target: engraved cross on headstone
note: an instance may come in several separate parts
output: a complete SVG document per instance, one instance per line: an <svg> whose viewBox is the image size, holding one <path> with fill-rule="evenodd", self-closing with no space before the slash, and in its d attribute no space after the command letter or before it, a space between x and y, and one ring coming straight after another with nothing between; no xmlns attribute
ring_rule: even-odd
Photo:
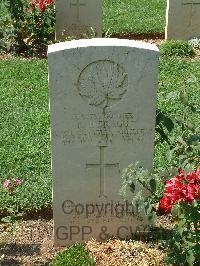
<svg viewBox="0 0 200 266"><path fill-rule="evenodd" d="M188 1L186 0L184 1L183 2L183 6L191 6L191 12L189 24L188 26L190 27L192 23L192 21L195 11L195 7L196 5L200 5L200 0L188 0Z"/></svg>
<svg viewBox="0 0 200 266"><path fill-rule="evenodd" d="M108 197L105 194L105 168L108 167L118 167L119 170L119 163L106 163L105 160L105 150L106 146L100 146L100 162L98 163L86 163L86 168L99 168L100 170L100 192L99 197Z"/></svg>
<svg viewBox="0 0 200 266"><path fill-rule="evenodd" d="M76 7L76 11L77 13L76 14L76 18L78 22L80 18L80 7L85 6L86 6L86 3L80 3L80 0L76 0L76 3L74 3L70 2L70 9L72 7Z"/></svg>

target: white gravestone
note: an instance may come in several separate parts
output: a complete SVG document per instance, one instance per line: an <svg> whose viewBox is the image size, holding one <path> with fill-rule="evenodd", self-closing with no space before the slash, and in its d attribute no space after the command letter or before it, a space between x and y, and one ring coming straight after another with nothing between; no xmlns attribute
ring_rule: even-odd
<svg viewBox="0 0 200 266"><path fill-rule="evenodd" d="M122 184L121 173L130 163L141 161L144 167L148 169L152 168L154 141L154 134L156 111L156 94L158 70L158 48L154 45L135 41L114 39L89 39L88 40L70 41L49 46L48 53L50 95L51 129L53 188L54 222L54 235L55 245L68 245L80 241L85 241L92 238L103 240L112 236L124 239L134 233L137 227L143 230L147 222L139 216L132 214L131 201L124 202L119 195L119 190Z"/></svg>
<svg viewBox="0 0 200 266"><path fill-rule="evenodd" d="M190 39L194 37L199 37L200 35L200 0L168 0L167 2L166 19L165 38L169 40L173 39L182 40L186 40Z"/></svg>
<svg viewBox="0 0 200 266"><path fill-rule="evenodd" d="M55 0L56 18L56 40L64 40L68 37L77 38L90 37L95 35L97 37L101 37L102 33L101 34L102 22L102 0Z"/></svg>

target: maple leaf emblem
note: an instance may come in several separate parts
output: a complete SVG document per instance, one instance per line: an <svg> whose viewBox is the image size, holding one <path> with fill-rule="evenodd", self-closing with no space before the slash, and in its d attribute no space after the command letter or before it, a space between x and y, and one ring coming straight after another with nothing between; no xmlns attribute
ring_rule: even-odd
<svg viewBox="0 0 200 266"><path fill-rule="evenodd" d="M78 87L79 93L84 99L86 99L88 104L92 106L100 106L104 108L110 106L114 104L121 99L127 90L128 82L128 75L120 65L112 61L107 60L97 61L90 64L85 68L84 68L79 77L78 83Z"/></svg>

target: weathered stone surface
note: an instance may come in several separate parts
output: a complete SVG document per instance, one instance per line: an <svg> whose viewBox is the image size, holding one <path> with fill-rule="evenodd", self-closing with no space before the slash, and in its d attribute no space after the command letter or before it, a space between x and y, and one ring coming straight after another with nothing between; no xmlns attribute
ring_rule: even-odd
<svg viewBox="0 0 200 266"><path fill-rule="evenodd" d="M102 0L55 0L56 16L56 40L64 40L68 37L79 38L95 36L100 38L102 34L102 4Z"/></svg>
<svg viewBox="0 0 200 266"><path fill-rule="evenodd" d="M151 169L153 160L154 134L156 107L156 95L158 68L158 48L154 45L127 40L109 39L90 39L61 43L49 46L48 52L50 97L52 158L54 219L54 227L55 245L68 245L78 241L85 241L92 238L103 240L110 236L125 238L135 232L136 228L146 225L146 221L137 216L132 215L131 203L124 202L119 195L119 189L122 183L121 176L122 170L132 163L140 160L145 168Z"/></svg>
<svg viewBox="0 0 200 266"><path fill-rule="evenodd" d="M167 2L166 19L165 38L169 40L172 39L187 40L194 37L199 37L200 35L200 0L168 0Z"/></svg>

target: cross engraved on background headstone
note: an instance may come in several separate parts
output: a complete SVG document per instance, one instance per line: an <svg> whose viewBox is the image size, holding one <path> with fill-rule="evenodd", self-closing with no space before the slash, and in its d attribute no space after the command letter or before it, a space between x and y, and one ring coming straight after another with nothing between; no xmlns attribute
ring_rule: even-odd
<svg viewBox="0 0 200 266"><path fill-rule="evenodd" d="M77 21L79 21L80 15L80 7L85 6L86 6L86 3L80 3L80 0L76 0L76 3L72 3L71 1L70 5L70 9L72 7L76 7L76 12L77 10L76 17Z"/></svg>
<svg viewBox="0 0 200 266"><path fill-rule="evenodd" d="M190 0L186 1L183 1L183 6L190 6L191 4L191 14L189 24L188 26L191 26L193 17L195 12L195 5L200 5L200 1Z"/></svg>
<svg viewBox="0 0 200 266"><path fill-rule="evenodd" d="M108 197L105 194L105 168L108 167L118 167L119 170L119 163L106 163L105 160L105 148L108 146L101 146L99 147L100 151L100 162L98 163L86 163L86 168L100 168L100 192L99 197Z"/></svg>

